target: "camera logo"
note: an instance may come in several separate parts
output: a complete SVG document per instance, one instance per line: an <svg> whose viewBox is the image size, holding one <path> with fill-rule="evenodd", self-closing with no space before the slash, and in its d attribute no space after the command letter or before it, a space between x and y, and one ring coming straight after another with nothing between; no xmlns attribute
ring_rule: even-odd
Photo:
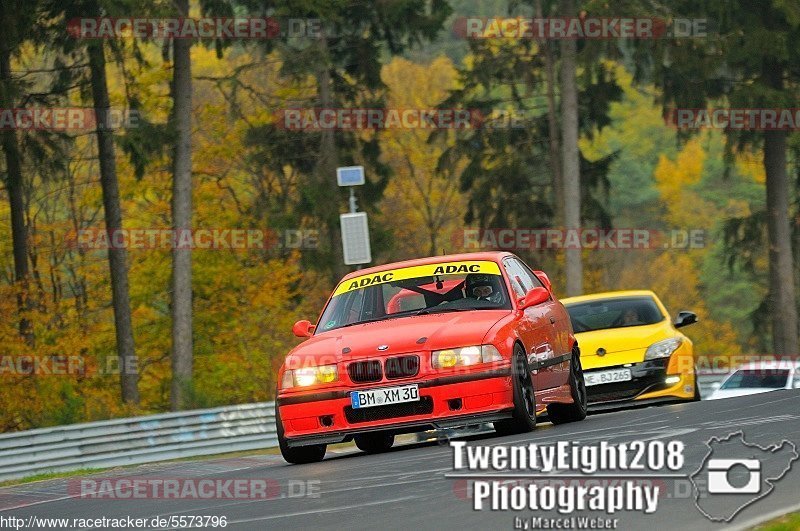
<svg viewBox="0 0 800 531"><path fill-rule="evenodd" d="M761 466L759 461L754 459L709 459L707 466L708 468L708 481L707 488L709 494L758 494L760 490L761 476ZM748 480L744 485L736 486L732 483L728 475L735 467L743 467L750 472Z"/></svg>
<svg viewBox="0 0 800 531"><path fill-rule="evenodd" d="M716 522L730 522L739 512L766 496L776 488L776 484L791 470L793 463L800 458L795 445L786 439L770 446L762 446L745 441L743 433L738 431L721 438L713 437L707 441L708 452L699 468L689 476L695 491L695 503L699 510L710 520Z"/></svg>

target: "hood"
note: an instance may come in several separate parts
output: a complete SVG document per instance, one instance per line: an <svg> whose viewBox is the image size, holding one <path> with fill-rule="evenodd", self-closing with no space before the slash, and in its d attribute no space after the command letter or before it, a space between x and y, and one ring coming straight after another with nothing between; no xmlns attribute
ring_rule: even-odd
<svg viewBox="0 0 800 531"><path fill-rule="evenodd" d="M676 335L668 320L650 325L634 326L575 333L581 352L581 358L584 368L591 369L596 367L611 366L627 363L636 363L644 361L644 355L648 346L656 342ZM596 352L601 348L605 350L605 355L599 357Z"/></svg>
<svg viewBox="0 0 800 531"><path fill-rule="evenodd" d="M313 365L316 360L322 364L365 358L480 344L493 325L509 314L511 310L478 310L466 312L456 312L404 317L346 327L320 333L305 341L293 349L286 358L288 362ZM388 349L381 351L377 350L378 345L388 345ZM428 339L423 343L417 343L422 336ZM342 353L345 348L351 349L346 353Z"/></svg>
<svg viewBox="0 0 800 531"><path fill-rule="evenodd" d="M713 400L743 396L765 393L765 392L778 391L783 389L781 388L777 389L773 388L741 388L737 389L719 389L713 392L706 400Z"/></svg>

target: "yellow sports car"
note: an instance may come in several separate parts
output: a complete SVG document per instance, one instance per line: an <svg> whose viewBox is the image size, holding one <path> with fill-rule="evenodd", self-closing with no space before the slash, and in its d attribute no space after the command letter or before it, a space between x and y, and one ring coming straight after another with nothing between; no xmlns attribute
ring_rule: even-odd
<svg viewBox="0 0 800 531"><path fill-rule="evenodd" d="M681 311L673 324L665 307L653 292L643 290L609 292L561 299L570 316L574 332L580 349L590 409L609 409L620 406L658 402L700 400L695 377L695 367L692 341L676 329L697 322L697 315L688 311Z"/></svg>

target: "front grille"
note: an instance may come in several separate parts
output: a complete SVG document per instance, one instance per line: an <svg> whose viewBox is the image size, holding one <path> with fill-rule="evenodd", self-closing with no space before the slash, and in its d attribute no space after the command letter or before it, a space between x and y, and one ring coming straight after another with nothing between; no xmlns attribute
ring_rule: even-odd
<svg viewBox="0 0 800 531"><path fill-rule="evenodd" d="M385 373L387 379L396 379L417 376L419 369L419 356L413 355L408 356L401 356L388 358L385 363Z"/></svg>
<svg viewBox="0 0 800 531"><path fill-rule="evenodd" d="M353 409L350 405L344 408L346 418L349 423L353 423L368 422L410 416L428 414L433 413L433 401L431 397L427 396L422 396L419 401L365 408Z"/></svg>
<svg viewBox="0 0 800 531"><path fill-rule="evenodd" d="M667 360L650 360L634 365L631 369L633 378L629 381L610 383L587 387L587 398L589 403L593 403L632 399L645 392L650 392L669 387L663 382L666 374L665 368Z"/></svg>
<svg viewBox="0 0 800 531"><path fill-rule="evenodd" d="M603 392L596 392L594 393L590 390L587 391L587 396L589 403L602 402L631 399L640 394L646 389L638 384L632 388L629 386L625 387L615 384L605 384L603 387ZM616 387L616 389L609 389L610 386Z"/></svg>
<svg viewBox="0 0 800 531"><path fill-rule="evenodd" d="M371 360L369 361L355 362L350 364L347 369L350 378L353 382L360 383L379 382L382 378L381 363L377 360Z"/></svg>

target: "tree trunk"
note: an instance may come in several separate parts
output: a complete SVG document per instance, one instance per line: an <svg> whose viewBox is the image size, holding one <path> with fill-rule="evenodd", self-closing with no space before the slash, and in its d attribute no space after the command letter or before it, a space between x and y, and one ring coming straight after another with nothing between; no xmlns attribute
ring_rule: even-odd
<svg viewBox="0 0 800 531"><path fill-rule="evenodd" d="M175 138L173 164L172 209L173 226L175 237L192 229L192 159L191 136L192 88L190 50L192 42L188 39L173 39L173 74L172 93L174 105L172 114ZM172 285L172 367L171 406L174 411L187 407L191 394L193 363L192 312L192 270L191 257L192 249L173 246ZM188 16L188 0L176 0L180 16Z"/></svg>
<svg viewBox="0 0 800 531"><path fill-rule="evenodd" d="M110 106L106 76L103 40L94 40L87 44L91 77L91 87L97 121L96 134L106 229L110 233L122 230L122 217L117 177L113 134L108 125L108 117ZM135 352L131 317L126 249L109 246L108 255L111 283L117 348L119 360L121 395L124 403L139 404L138 379L138 365Z"/></svg>
<svg viewBox="0 0 800 531"><path fill-rule="evenodd" d="M798 321L794 280L793 259L789 205L790 186L787 171L787 131L764 131L764 164L766 176L766 193L767 225L769 249L769 305L774 355L798 355ZM762 80L772 89L779 92L784 91L784 81L785 65L777 61L765 60L762 65Z"/></svg>
<svg viewBox="0 0 800 531"><path fill-rule="evenodd" d="M766 174L766 197L768 217L769 263L769 305L771 317L773 349L776 355L798 355L798 321L794 280L791 232L789 213L789 181L787 173L786 145L787 145L786 131L764 131L764 163Z"/></svg>
<svg viewBox="0 0 800 531"><path fill-rule="evenodd" d="M576 73L576 57L577 53L576 40L566 39L561 42L562 55L561 62L561 90L563 174L564 206L564 228L568 231L577 231L580 227L581 197L578 134L578 111ZM565 248L566 274L566 288L567 296L581 295L583 291L581 248ZM574 0L563 0L563 17L575 16Z"/></svg>
<svg viewBox="0 0 800 531"><path fill-rule="evenodd" d="M547 39L543 38L538 43L544 60L545 70L546 92L548 120L549 156L552 174L554 208L555 212L555 225L564 226L563 210L564 206L564 199L563 178L561 168L561 155L559 143L559 129L557 117L555 90L556 81L555 68L555 62L551 46ZM536 0L536 15L537 19L543 19L541 0Z"/></svg>
<svg viewBox="0 0 800 531"><path fill-rule="evenodd" d="M335 139L336 131L329 129L323 129L321 133L321 143L315 173L319 190L327 190L328 200L318 204L320 213L323 217L328 239L330 243L331 271L334 281L338 281L347 271L344 262L339 217L339 202L340 192L336 180L336 169L338 165L338 157ZM319 66L317 70L317 83L319 103L322 109L331 108L333 104L333 99L331 93L331 80L326 36L323 31L318 40L320 51Z"/></svg>
<svg viewBox="0 0 800 531"><path fill-rule="evenodd" d="M16 133L13 129L0 132L0 141L5 155L7 176L6 185L9 200L14 266L14 279L18 286L17 304L21 313L30 308L29 283L27 227L25 221L25 209L23 189L23 179ZM15 107L15 102L11 66L11 51L12 45L9 41L10 32L1 32L0 37L0 108L10 109ZM29 345L33 343L33 336L29 320L20 316L19 332ZM0 24L7 28L11 23L12 14L0 2Z"/></svg>

